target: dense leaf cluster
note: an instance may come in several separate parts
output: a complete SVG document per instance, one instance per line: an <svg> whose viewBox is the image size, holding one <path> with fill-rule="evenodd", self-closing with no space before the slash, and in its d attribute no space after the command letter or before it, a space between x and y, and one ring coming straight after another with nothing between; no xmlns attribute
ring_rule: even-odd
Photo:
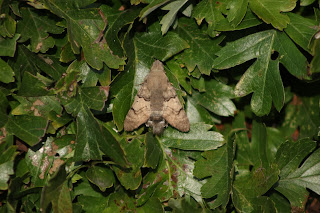
<svg viewBox="0 0 320 213"><path fill-rule="evenodd" d="M320 122L319 97L320 47L319 32L320 13L318 1L312 0L158 0L103 1L94 0L1 0L0 8L0 212L37 212L41 211L66 212L230 212L303 212L310 193L320 195L320 152L317 148ZM164 63L166 72L186 110L191 125L188 134L169 127L158 137L153 136L145 125L130 133L123 131L123 122L141 83L156 58Z"/></svg>

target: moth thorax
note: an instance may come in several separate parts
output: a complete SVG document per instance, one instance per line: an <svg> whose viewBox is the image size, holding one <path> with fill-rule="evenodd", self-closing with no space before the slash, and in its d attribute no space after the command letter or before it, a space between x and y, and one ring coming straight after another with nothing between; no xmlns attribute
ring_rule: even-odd
<svg viewBox="0 0 320 213"><path fill-rule="evenodd" d="M158 135L162 134L162 133L164 129L167 125L166 121L163 119L161 120L149 120L146 125L152 127L153 131L153 134Z"/></svg>

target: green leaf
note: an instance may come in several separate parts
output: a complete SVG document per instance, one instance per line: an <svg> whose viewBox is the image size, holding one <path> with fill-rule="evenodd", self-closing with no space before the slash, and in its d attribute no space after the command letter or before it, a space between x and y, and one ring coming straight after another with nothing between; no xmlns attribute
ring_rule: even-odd
<svg viewBox="0 0 320 213"><path fill-rule="evenodd" d="M319 185L315 179L318 178L319 168L313 166L312 170L310 165L315 165L317 161L317 151L309 157L301 167L300 165L301 163L311 151L315 149L316 143L309 139L303 139L294 143L292 142L287 142L283 144L279 149L276 155L275 163L277 163L280 170L280 178L279 185L275 189L284 195L290 202L292 207L304 208L305 202L309 192L305 189L306 187L319 193Z"/></svg>
<svg viewBox="0 0 320 213"><path fill-rule="evenodd" d="M16 41L19 39L20 35L21 34L16 34L14 37L10 38L5 38L0 37L0 56L8 56L13 57L15 53L16 49Z"/></svg>
<svg viewBox="0 0 320 213"><path fill-rule="evenodd" d="M236 86L235 91L236 96L241 97L253 92L251 103L251 108L256 115L261 116L268 114L270 112L272 101L279 112L284 104L284 91L279 70L279 60L271 60L272 49L277 32L273 31L267 31L259 32L229 43L216 54L220 57L214 60L216 69L226 69L245 62L254 58L258 58L242 77Z"/></svg>
<svg viewBox="0 0 320 213"><path fill-rule="evenodd" d="M16 136L31 146L38 143L42 138L44 136L45 132L48 122L48 120L42 117L34 116L20 115L22 116L10 116L7 125L6 123L6 128L8 132L9 133Z"/></svg>
<svg viewBox="0 0 320 213"><path fill-rule="evenodd" d="M113 173L111 169L107 167L97 165L92 167L91 167L87 170L86 175L89 181L98 186L100 190L104 192L107 189L105 188L109 188L113 186L115 182L115 178Z"/></svg>
<svg viewBox="0 0 320 213"><path fill-rule="evenodd" d="M14 174L14 160L18 152L16 152L16 147L11 145L7 142L8 143L4 142L0 145L1 156L0 157L0 167L1 171L0 180L0 190L8 190L8 182L10 178L11 177L9 176Z"/></svg>
<svg viewBox="0 0 320 213"><path fill-rule="evenodd" d="M41 209L46 209L50 202L51 204L52 202L52 208L54 212L61 213L59 212L71 213L73 212L72 203L70 192L68 185L68 181L66 179L66 172L64 167L61 167L59 171L56 174L48 183L42 190L41 203Z"/></svg>
<svg viewBox="0 0 320 213"><path fill-rule="evenodd" d="M189 133L183 133L176 130L172 128L170 128L164 132L163 137L161 137L161 143L169 147L177 148L185 150L199 150L203 151L207 150L216 149L224 144L224 140L222 135L219 132L207 131L213 126L201 123L196 124L191 124Z"/></svg>
<svg viewBox="0 0 320 213"><path fill-rule="evenodd" d="M235 104L234 106L233 102L229 99L234 98L234 92L232 88L227 85L224 84L212 79L213 80L207 81L205 82L206 90L204 93L194 92L192 97L190 101L194 103L202 106L212 112L218 115L223 116L233 116L236 109Z"/></svg>
<svg viewBox="0 0 320 213"><path fill-rule="evenodd" d="M286 28L284 30L295 43L296 43L306 51L310 53L311 53L309 46L310 42L314 35L317 31L317 22L311 19L307 18L304 17L294 13L287 13L288 17L290 18L290 22Z"/></svg>
<svg viewBox="0 0 320 213"><path fill-rule="evenodd" d="M1 128L6 124L8 119L7 110L9 103L7 99L5 94L0 90L0 128Z"/></svg>
<svg viewBox="0 0 320 213"><path fill-rule="evenodd" d="M229 1L227 8L229 9L227 18L229 22L230 22L232 26L236 26L239 25L245 16L247 12L248 2L248 0L232 0L234 1Z"/></svg>
<svg viewBox="0 0 320 213"><path fill-rule="evenodd" d="M196 102L196 100L189 98L188 99L186 103L186 109L188 118L190 123L199 123L203 122L204 123L213 125L214 123L218 123L221 121L216 118L203 107Z"/></svg>
<svg viewBox="0 0 320 213"><path fill-rule="evenodd" d="M8 162L1 163L0 166L1 171L0 180L0 190L7 190L8 188L8 182L10 178L10 175L13 175L14 173L13 167L14 165L13 161L6 161Z"/></svg>
<svg viewBox="0 0 320 213"><path fill-rule="evenodd" d="M37 187L43 187L46 182L48 178L49 171L53 165L54 157L52 154L53 148L53 138L49 137L40 149L33 151L32 149L28 149L28 151L26 155L26 164L29 170L31 177L31 182Z"/></svg>
<svg viewBox="0 0 320 213"><path fill-rule="evenodd" d="M223 31L221 32L228 31L232 31L245 29L253 27L261 24L262 22L250 9L248 7L244 17L238 25L232 25L235 23L231 22L231 23L226 19L223 19L217 23L215 27L217 31ZM234 2L238 2L239 1L235 0ZM238 11L236 12L242 12L240 11L236 10ZM244 8L239 8L242 9Z"/></svg>
<svg viewBox="0 0 320 213"><path fill-rule="evenodd" d="M83 47L84 57L90 66L97 69L101 69L103 66L103 62L111 68L118 68L125 64L126 57L123 55L123 51L117 34L122 27L127 24L131 24L137 16L139 11L134 10L118 12L116 14L107 7L103 6L100 9L96 8L79 9L90 2L80 5L76 2L67 2L60 0L51 0L46 2L46 6L54 13L67 21L68 37L73 51L76 55L80 53L80 47ZM106 30L106 34L103 35L104 30ZM110 17L106 16L110 14Z"/></svg>
<svg viewBox="0 0 320 213"><path fill-rule="evenodd" d="M123 151L118 142L106 128L100 125L94 117L89 109L84 105L82 105L79 112L77 116L77 134L75 151L74 158L75 161L86 161L96 159L101 159L102 152L111 158L117 163L122 166L126 166L126 162L125 157Z"/></svg>
<svg viewBox="0 0 320 213"><path fill-rule="evenodd" d="M180 18L179 21L178 27L177 29L179 36L188 42L191 48L186 50L178 56L186 65L187 68L190 72L194 70L197 66L202 74L210 75L212 68L214 64L214 59L216 58L215 53L219 51L220 47L219 45L223 39L223 37L219 37L214 39L212 39L206 34L198 29L198 26L192 20L185 18Z"/></svg>
<svg viewBox="0 0 320 213"><path fill-rule="evenodd" d="M144 159L144 167L151 167L152 169L156 169L162 154L162 151L158 142L152 133L148 132L146 135L145 139L146 149Z"/></svg>
<svg viewBox="0 0 320 213"><path fill-rule="evenodd" d="M48 55L45 56L41 55L37 55L32 52L23 45L19 45L17 49L17 53L15 59L13 60L9 60L9 64L13 69L15 73L16 79L20 84L22 77L24 73L28 72L34 75L38 73L44 72L55 80L58 80L62 75L65 71L65 69L60 63L58 59Z"/></svg>
<svg viewBox="0 0 320 213"><path fill-rule="evenodd" d="M161 29L162 33L162 35L166 34L170 26L176 21L177 21L176 17L179 10L183 7L189 6L188 5L188 0L177 0L166 4L163 8L162 6L162 10L168 10L169 12L161 19L160 24L162 25Z"/></svg>
<svg viewBox="0 0 320 213"><path fill-rule="evenodd" d="M0 35L3 37L13 37L16 31L16 20L9 15L9 13L3 13L3 9L2 12L2 16L0 26Z"/></svg>
<svg viewBox="0 0 320 213"><path fill-rule="evenodd" d="M290 204L287 199L282 196L281 194L275 192L271 194L270 198L274 204L275 208L276 208L277 212L290 212L291 210Z"/></svg>
<svg viewBox="0 0 320 213"><path fill-rule="evenodd" d="M264 209L269 207L264 205L262 200L268 201L268 198L262 195L268 191L278 180L279 171L275 164L267 167L261 166L255 166L252 170L252 172L246 172L243 174L237 176L234 182L232 192L233 190L232 199L234 204L236 208L240 211L246 211L255 209L256 212L261 212L260 208Z"/></svg>
<svg viewBox="0 0 320 213"><path fill-rule="evenodd" d="M310 74L319 73L320 71L319 64L320 66L320 55L318 51L317 52L318 48L319 50L320 42L318 38L317 40L315 40L312 46L312 51L314 56L310 64Z"/></svg>
<svg viewBox="0 0 320 213"><path fill-rule="evenodd" d="M172 73L176 78L181 86L190 94L192 89L190 83L188 81L189 77L190 78L188 74L188 70L184 69L182 69L179 63L175 61L170 60L167 64L168 67Z"/></svg>
<svg viewBox="0 0 320 213"><path fill-rule="evenodd" d="M54 19L50 18L46 15L39 15L36 10L29 8L21 8L20 13L21 11L22 19L17 26L17 32L21 34L20 42L24 42L30 39L31 47L31 52L39 52L45 53L48 49L53 47L55 43L54 39L47 33L60 34L65 30L57 26Z"/></svg>
<svg viewBox="0 0 320 213"><path fill-rule="evenodd" d="M300 6L307 6L313 3L314 2L316 1L314 0L300 0Z"/></svg>
<svg viewBox="0 0 320 213"><path fill-rule="evenodd" d="M154 27L158 29L152 29L150 32L136 36L131 40L127 39L125 44L127 52L131 54L128 63L124 72L115 80L111 86L111 94L114 98L113 103L113 115L114 121L120 131L123 129L123 122L127 113L130 108L139 85L141 84L148 73L155 58L163 61L169 58L188 47L188 44L176 34L168 32L164 37L160 34L158 22Z"/></svg>
<svg viewBox="0 0 320 213"><path fill-rule="evenodd" d="M195 163L195 168L193 172L196 177L202 179L206 177L207 181L201 188L201 193L204 198L211 198L217 196L217 197L214 201L209 203L210 208L213 209L219 206L222 206L222 208L225 208L228 202L231 191L231 184L233 177L233 161L235 150L235 141L233 138L229 138L227 144L215 150L205 152L202 154L203 158L199 160Z"/></svg>
<svg viewBox="0 0 320 213"><path fill-rule="evenodd" d="M142 9L139 16L140 16L140 20L142 20L144 18L156 9L161 6L165 4L171 0L151 0L150 4ZM135 4L137 4L136 2Z"/></svg>
<svg viewBox="0 0 320 213"><path fill-rule="evenodd" d="M4 61L0 58L0 81L4 82L2 83L7 83L14 82L14 80L15 80L13 76L14 76L14 73L11 67Z"/></svg>
<svg viewBox="0 0 320 213"><path fill-rule="evenodd" d="M48 118L49 115L51 111L52 111L59 115L62 111L62 107L60 103L56 97L54 96L50 96L30 97L14 96L14 98L20 102L21 103L10 112L14 115L29 115L40 116Z"/></svg>
<svg viewBox="0 0 320 213"><path fill-rule="evenodd" d="M291 104L287 106L286 113L287 111L286 117L281 129L287 136L291 138L293 133L299 128L299 138L312 137L318 135L320 123L320 119L319 114L320 116L319 102L320 98L318 95L313 97L297 97L296 101ZM315 89L314 87L310 89Z"/></svg>
<svg viewBox="0 0 320 213"><path fill-rule="evenodd" d="M250 166L254 165L253 163L254 159L253 154L251 150L251 147L247 133L246 128L245 116L243 112L239 111L236 115L232 125L234 129L238 129L239 130L236 134L237 152L237 157L238 165L239 169L246 169L248 170Z"/></svg>
<svg viewBox="0 0 320 213"><path fill-rule="evenodd" d="M50 95L50 92L48 88L47 87L49 83L50 80L40 75L41 74L34 75L28 72L24 72L24 74L22 80L21 85L19 89L18 95L21 96L31 97L38 96L43 96Z"/></svg>
<svg viewBox="0 0 320 213"><path fill-rule="evenodd" d="M67 97L71 94L69 93L64 93L59 97L67 112L76 115L83 106L85 106L91 109L99 110L100 111L104 108L108 93L108 88L104 87L83 87L79 88L78 87L78 92L75 97ZM74 82L72 79L76 78L75 73L74 73L68 78L64 79L63 86L62 90L63 89L70 88L68 89L73 88ZM71 83L71 84L69 88L69 83ZM71 92L75 89L71 89L73 90L69 92Z"/></svg>
<svg viewBox="0 0 320 213"><path fill-rule="evenodd" d="M279 52L279 57L278 55L279 60L291 74L300 79L310 79L310 74L307 67L308 63L307 59L299 50L291 40L286 34L282 32L278 32L276 37L275 38L274 48Z"/></svg>
<svg viewBox="0 0 320 213"><path fill-rule="evenodd" d="M199 26L202 22L204 18L205 19L209 26L208 27L208 32L210 36L215 37L216 35L216 24L225 19L224 15L222 15L227 13L226 5L227 6L224 1L223 1L204 0L199 3L196 6L193 11L193 16L196 20Z"/></svg>
<svg viewBox="0 0 320 213"><path fill-rule="evenodd" d="M81 195L77 197L77 198L79 202L78 202L81 206L83 211L84 211L88 213L92 213L101 212L106 208L108 200L109 197L99 196L100 197L86 196ZM91 205L94 203L96 205Z"/></svg>
<svg viewBox="0 0 320 213"><path fill-rule="evenodd" d="M181 196L191 196L201 205L203 205L201 196L200 189L203 184L203 182L193 177L194 161L187 156L194 154L200 154L192 152L187 152L180 150L173 150L162 146L163 155L156 170L151 171L144 177L143 182L142 189L139 193L137 197L138 206L143 204L152 197L156 197L160 199L160 201L166 201L175 194Z"/></svg>
<svg viewBox="0 0 320 213"><path fill-rule="evenodd" d="M132 139L131 143L127 143L123 145L126 156L128 161L131 165L130 164L131 168L130 170L124 168L124 169L120 168L117 166L113 166L113 169L115 172L119 181L126 189L135 190L140 186L142 180L142 176L140 168L143 166L144 160L144 150L142 146L141 145L141 141L137 139Z"/></svg>
<svg viewBox="0 0 320 213"><path fill-rule="evenodd" d="M170 199L168 203L168 206L172 208L174 212L178 212L180 213L185 212L202 213L207 212L206 209L202 208L200 208L199 204L198 204L191 198L181 198L179 199Z"/></svg>
<svg viewBox="0 0 320 213"><path fill-rule="evenodd" d="M280 12L288 12L294 9L296 5L296 0L249 0L249 5L252 11L260 18L269 25L271 23L273 27L277 29L282 30L287 27L288 23L290 22L290 18L286 15L285 15Z"/></svg>

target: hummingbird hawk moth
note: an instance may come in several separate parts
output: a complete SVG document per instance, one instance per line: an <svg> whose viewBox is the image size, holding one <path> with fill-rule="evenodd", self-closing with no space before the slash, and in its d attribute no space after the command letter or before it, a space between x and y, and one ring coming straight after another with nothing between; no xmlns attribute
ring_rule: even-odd
<svg viewBox="0 0 320 213"><path fill-rule="evenodd" d="M190 127L189 121L185 111L180 102L176 93L175 89L169 81L165 73L163 65L158 59L153 64L150 73L146 77L143 82L125 119L124 124L124 130L128 131L132 131L140 126L141 124L146 123L146 126L150 126L153 130L153 134L160 135L168 124L183 132L189 131Z"/></svg>

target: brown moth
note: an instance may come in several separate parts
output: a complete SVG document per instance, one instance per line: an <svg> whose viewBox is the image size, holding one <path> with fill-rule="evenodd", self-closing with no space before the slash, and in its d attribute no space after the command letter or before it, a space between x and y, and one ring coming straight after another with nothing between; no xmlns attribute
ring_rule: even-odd
<svg viewBox="0 0 320 213"><path fill-rule="evenodd" d="M172 126L183 132L189 131L190 127L189 121L184 109L181 104L176 94L175 89L169 81L165 73L162 63L157 59L153 64L149 73L144 80L135 98L131 108L126 116L124 123L124 129L127 131L131 131L139 127L141 124L146 123L146 126L149 126L153 128L153 134L160 135L168 123Z"/></svg>

